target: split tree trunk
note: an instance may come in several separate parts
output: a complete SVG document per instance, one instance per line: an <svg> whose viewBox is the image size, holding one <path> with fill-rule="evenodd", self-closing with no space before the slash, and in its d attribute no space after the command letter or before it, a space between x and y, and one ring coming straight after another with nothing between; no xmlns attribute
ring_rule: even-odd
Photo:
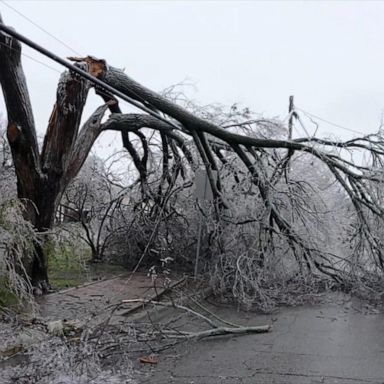
<svg viewBox="0 0 384 384"><path fill-rule="evenodd" d="M34 286L44 291L48 288L47 260L44 251L44 233L53 226L57 208L63 192L70 181L77 173L86 157L84 153L74 161L72 155L78 134L81 117L89 88L88 82L72 74L67 72L62 75L57 89L57 99L51 115L41 154L39 152L35 124L26 81L21 62L21 45L17 40L0 32L0 80L6 104L8 120L7 136L12 153L17 180L17 188L18 198L22 200L25 206L25 216L34 226L38 232L42 234L40 243L36 244L34 257L24 259L24 267ZM71 177L67 177L69 166L71 166Z"/></svg>

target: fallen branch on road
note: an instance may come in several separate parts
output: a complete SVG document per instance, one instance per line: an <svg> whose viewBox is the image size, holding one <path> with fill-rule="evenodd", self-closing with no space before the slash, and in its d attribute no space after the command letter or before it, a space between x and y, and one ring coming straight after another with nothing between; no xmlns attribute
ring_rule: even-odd
<svg viewBox="0 0 384 384"><path fill-rule="evenodd" d="M232 327L220 327L207 330L198 332L190 332L186 335L188 339L201 339L207 337L218 336L222 335L233 334L240 335L250 333L264 333L268 332L272 329L272 325L262 325L260 326L244 326L234 328Z"/></svg>
<svg viewBox="0 0 384 384"><path fill-rule="evenodd" d="M159 306L179 309L189 313L208 323L212 328L207 330L195 332L189 332L177 330L178 331L170 330L163 330L158 333L164 335L168 338L181 339L201 339L207 337L234 334L238 335L250 333L265 333L271 331L272 325L248 326L233 325L229 327L218 326L214 321L190 308L182 305L179 305L173 302L171 303L142 299L130 299L128 300L122 300L122 304L142 303L143 305L150 304L157 306ZM225 321L228 324L232 324L230 323Z"/></svg>

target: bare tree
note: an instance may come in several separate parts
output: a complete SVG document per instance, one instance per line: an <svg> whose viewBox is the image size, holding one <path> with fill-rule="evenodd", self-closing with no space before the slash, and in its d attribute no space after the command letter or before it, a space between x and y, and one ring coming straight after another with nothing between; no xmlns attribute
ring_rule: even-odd
<svg viewBox="0 0 384 384"><path fill-rule="evenodd" d="M111 238L114 234L111 227L111 221L115 212L124 196L123 192L127 189L116 182L116 176L108 172L103 161L95 155L87 160L79 174L66 189L61 204L61 210L63 214L64 226L65 230L70 231L75 227L75 232L89 247L92 253L91 262L99 262L103 260L105 252ZM80 224L82 231L79 231L76 224ZM69 222L75 223L72 225L67 223ZM112 229L115 232L117 228Z"/></svg>
<svg viewBox="0 0 384 384"><path fill-rule="evenodd" d="M194 169L200 161L205 166L214 196L217 216L229 206L223 187L222 176L215 181L212 171L219 171L223 165L230 169L228 159L235 157L241 166L231 169L236 183L240 182L238 173L246 170L254 187L255 197L260 200L263 213L263 227L270 239L276 234L285 239L291 252L308 271L317 270L336 279L340 278L329 257L325 255L294 227L286 211L275 193L275 185L286 180L286 168L290 158L303 152L325 166L348 197L357 217L359 228L359 235L367 245L379 268L384 269L384 262L381 244L378 238L372 236L367 213L381 218L383 210L370 185L382 182L381 171L384 148L381 133L343 142L338 142L311 137L293 140L273 139L260 135L261 128L278 129L280 125L264 119L254 119L245 111L241 115L234 109L225 121L212 119L210 113L192 113L186 108L161 95L146 88L126 75L123 71L93 57L71 58L77 66L148 108L158 113L158 117L154 114L122 113L115 99L106 90L95 89L106 103L97 109L81 128L79 123L91 84L72 72L64 72L59 81L55 105L51 115L41 152L38 147L32 108L20 58L21 48L20 42L4 33L0 33L0 79L6 103L8 118L7 137L11 150L17 178L17 196L25 202L27 218L40 233L52 227L56 210L66 188L78 173L100 133L108 129L121 132L123 145L131 157L138 172L142 193L145 198L154 202L153 209L163 209L176 180L186 178L187 166ZM48 283L46 258L41 247L37 243L35 257L25 267L34 284L46 287ZM155 190L149 187L151 180L151 160L149 144L154 131L159 139L161 154L161 179ZM370 155L374 168L350 161L342 152L354 150L365 151ZM108 109L112 112L107 121L102 124L102 118ZM292 187L287 195L288 199L298 194ZM141 144L136 146L133 137Z"/></svg>

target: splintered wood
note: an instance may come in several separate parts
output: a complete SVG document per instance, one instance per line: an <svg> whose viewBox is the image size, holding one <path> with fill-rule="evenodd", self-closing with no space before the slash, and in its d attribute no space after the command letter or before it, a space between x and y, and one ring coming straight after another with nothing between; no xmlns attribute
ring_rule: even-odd
<svg viewBox="0 0 384 384"><path fill-rule="evenodd" d="M87 57L68 57L68 60L75 62L78 62L87 63L88 67L88 71L92 76L97 77L97 78L101 76L107 68L106 61L103 59L98 59L94 57L90 56L85 56Z"/></svg>

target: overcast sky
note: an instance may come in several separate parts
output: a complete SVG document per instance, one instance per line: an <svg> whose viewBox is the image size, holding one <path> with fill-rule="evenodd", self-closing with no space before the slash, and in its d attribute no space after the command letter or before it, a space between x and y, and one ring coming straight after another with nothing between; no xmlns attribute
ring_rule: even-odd
<svg viewBox="0 0 384 384"><path fill-rule="evenodd" d="M114 66L124 67L129 75L146 86L158 90L187 79L197 86L189 95L202 103L218 102L226 104L237 102L269 117L278 116L284 118L287 113L289 95L294 95L297 106L320 117L354 130L369 133L378 129L384 108L384 3L364 1L264 1L37 1L6 1L10 5L61 40L81 55L91 55L105 59ZM44 132L53 103L59 73L34 62L25 57L23 61L32 99L39 134ZM63 57L75 54L0 2L0 11L6 24ZM321 122L319 135L334 134L341 138L350 138L355 134ZM58 71L63 71L60 67L27 48L25 53L48 64ZM93 97L88 112L94 109L100 102ZM4 103L0 102L0 111L4 111Z"/></svg>

